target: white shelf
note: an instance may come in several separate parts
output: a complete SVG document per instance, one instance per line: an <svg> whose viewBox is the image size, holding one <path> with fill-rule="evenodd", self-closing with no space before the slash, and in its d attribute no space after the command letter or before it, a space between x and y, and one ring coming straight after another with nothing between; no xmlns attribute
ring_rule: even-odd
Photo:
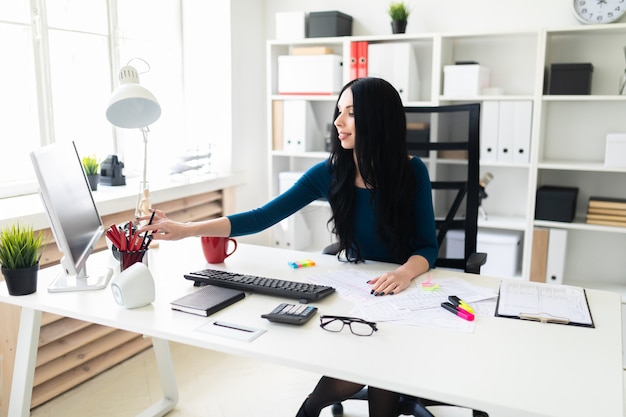
<svg viewBox="0 0 626 417"><path fill-rule="evenodd" d="M606 226L602 225L588 224L581 219L576 219L572 222L561 222L541 220L535 220L533 225L540 227L554 228L572 230L576 230L607 233L626 234L626 227ZM626 278L625 283L626 285Z"/></svg>
<svg viewBox="0 0 626 417"><path fill-rule="evenodd" d="M623 286L611 284L619 281L626 266L626 260L615 263L596 261L597 274L587 280L574 274L589 275L581 263L585 253L607 251L614 254L626 249L621 235L626 234L626 228L586 224L582 218L570 223L534 220L536 189L543 185L578 187L578 214L584 216L586 201L590 195L626 197L626 168L604 167L605 135L610 132L626 132L626 96L617 95L618 82L624 71L623 47L626 36L626 24L621 24L574 26L569 28L467 33L431 33L323 38L268 43L268 91L272 93L276 77L276 57L296 45L326 45L343 52L344 63L349 62L350 42L364 41L372 43L410 42L418 55L421 87L419 100L404 103L407 108L471 102L514 101L531 101L533 105L530 153L528 163L481 162L481 175L488 171L494 174L494 179L487 188L488 197L484 202L489 219L479 218L479 228L523 231L524 237L521 279L530 279L533 227L569 229L565 271L584 286L615 288L626 298L626 276ZM502 87L503 94L454 97L442 95L444 80L443 67L457 61L476 61L491 69L491 87ZM553 63L590 62L593 66L590 95L548 95L543 85L550 81L545 72ZM271 151L269 164L271 176L286 168L305 168L309 164L327 157L327 152L294 153ZM434 158L422 158L429 168L433 178L457 170L465 161ZM336 101L337 97L289 97L272 94L268 96L268 109L273 100L305 99L315 103ZM269 117L268 138L271 143L272 125ZM344 82L350 74L344 64ZM331 120L318 121L321 126Z"/></svg>
<svg viewBox="0 0 626 417"><path fill-rule="evenodd" d="M494 215L487 213L487 219L482 218L484 217L479 216L478 224L479 228L488 228L510 230L514 230L525 231L527 227L527 222L525 218L521 217L513 217L500 215L496 214Z"/></svg>
<svg viewBox="0 0 626 417"><path fill-rule="evenodd" d="M541 98L546 102L626 102L626 95L545 95Z"/></svg>
<svg viewBox="0 0 626 417"><path fill-rule="evenodd" d="M621 168L619 167L606 167L603 162L582 162L560 161L552 160L554 161L543 161L537 164L538 169L554 170L575 171L604 172L626 173L626 167Z"/></svg>

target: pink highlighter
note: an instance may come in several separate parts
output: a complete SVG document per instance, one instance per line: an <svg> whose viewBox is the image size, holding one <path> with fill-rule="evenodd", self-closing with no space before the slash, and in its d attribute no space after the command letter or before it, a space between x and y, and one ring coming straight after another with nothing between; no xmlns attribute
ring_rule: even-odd
<svg viewBox="0 0 626 417"><path fill-rule="evenodd" d="M465 310L459 306L455 306L452 304L448 302L442 302L441 306L452 313L468 321L473 321L475 316L471 313Z"/></svg>

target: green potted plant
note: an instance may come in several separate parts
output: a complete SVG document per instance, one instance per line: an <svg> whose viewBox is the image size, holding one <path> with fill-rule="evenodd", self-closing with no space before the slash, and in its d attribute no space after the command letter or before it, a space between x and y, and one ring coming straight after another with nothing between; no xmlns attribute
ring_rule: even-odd
<svg viewBox="0 0 626 417"><path fill-rule="evenodd" d="M89 182L92 191L96 191L98 184L100 175L99 170L99 164L97 160L94 156L84 156L81 160L84 170Z"/></svg>
<svg viewBox="0 0 626 417"><path fill-rule="evenodd" d="M37 278L39 267L39 261L42 253L40 250L43 243L43 234L36 234L32 226L14 225L3 228L0 232L0 258L1 270L6 282L9 294L12 295L24 295L34 293L37 287Z"/></svg>
<svg viewBox="0 0 626 417"><path fill-rule="evenodd" d="M410 8L402 1L397 2L392 2L389 6L388 13L391 19L392 33L405 33L408 17L410 13Z"/></svg>

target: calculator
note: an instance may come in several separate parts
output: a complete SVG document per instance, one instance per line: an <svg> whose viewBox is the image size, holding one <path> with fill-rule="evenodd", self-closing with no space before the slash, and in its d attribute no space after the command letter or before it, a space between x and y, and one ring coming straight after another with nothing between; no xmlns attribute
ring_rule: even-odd
<svg viewBox="0 0 626 417"><path fill-rule="evenodd" d="M282 303L269 313L260 317L265 318L272 322L276 322L283 323L301 325L307 322L316 312L318 308L300 304L299 305L284 303Z"/></svg>

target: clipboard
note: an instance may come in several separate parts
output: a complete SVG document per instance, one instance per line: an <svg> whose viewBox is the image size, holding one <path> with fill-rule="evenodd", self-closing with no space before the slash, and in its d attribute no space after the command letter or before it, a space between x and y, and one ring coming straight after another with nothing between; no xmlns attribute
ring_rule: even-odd
<svg viewBox="0 0 626 417"><path fill-rule="evenodd" d="M495 317L501 317L534 321L594 328L595 327L584 288L565 285L556 285L533 282L524 282L512 281L502 281L500 285L498 299L495 311Z"/></svg>

